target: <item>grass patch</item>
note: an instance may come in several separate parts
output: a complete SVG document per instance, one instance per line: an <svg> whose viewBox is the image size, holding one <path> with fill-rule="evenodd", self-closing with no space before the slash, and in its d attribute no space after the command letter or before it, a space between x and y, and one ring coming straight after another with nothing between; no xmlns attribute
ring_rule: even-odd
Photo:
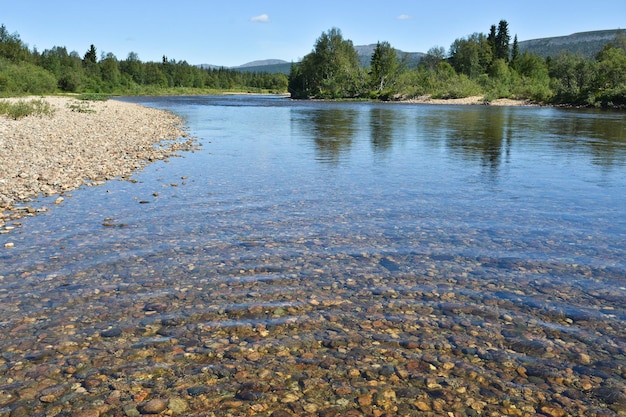
<svg viewBox="0 0 626 417"><path fill-rule="evenodd" d="M0 101L0 114L5 115L16 120L25 117L33 115L42 116L50 116L54 113L54 109L52 107L47 101L40 99L33 99L28 101L22 100L11 102L4 100Z"/></svg>
<svg viewBox="0 0 626 417"><path fill-rule="evenodd" d="M76 99L84 101L106 101L108 100L110 96L105 94L97 93L85 93L77 96Z"/></svg>
<svg viewBox="0 0 626 417"><path fill-rule="evenodd" d="M83 113L96 113L96 110L91 107L90 103L86 100L75 100L67 104L67 106L72 112Z"/></svg>

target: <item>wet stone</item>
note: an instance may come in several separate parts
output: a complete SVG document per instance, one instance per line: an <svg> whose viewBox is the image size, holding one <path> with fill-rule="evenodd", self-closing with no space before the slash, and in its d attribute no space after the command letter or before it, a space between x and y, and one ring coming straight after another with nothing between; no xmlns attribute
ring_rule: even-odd
<svg viewBox="0 0 626 417"><path fill-rule="evenodd" d="M145 305L143 309L147 312L156 312L161 313L166 311L168 307L168 304L164 302L150 302Z"/></svg>
<svg viewBox="0 0 626 417"><path fill-rule="evenodd" d="M101 332L100 335L105 338L109 338L118 337L122 335L122 330L119 328L110 328L112 329L108 329Z"/></svg>
<svg viewBox="0 0 626 417"><path fill-rule="evenodd" d="M141 414L158 414L162 412L167 409L168 401L165 399L156 398L158 399L153 399L143 404L139 405L138 409Z"/></svg>
<svg viewBox="0 0 626 417"><path fill-rule="evenodd" d="M595 396L603 402L607 404L620 406L626 410L626 394L620 391L620 389L616 387L600 387L593 390L593 395Z"/></svg>
<svg viewBox="0 0 626 417"><path fill-rule="evenodd" d="M167 408L175 415L181 415L186 412L189 408L188 404L184 399L175 397L174 398L170 398Z"/></svg>
<svg viewBox="0 0 626 417"><path fill-rule="evenodd" d="M56 385L58 386L54 386L47 388L43 389L40 393L40 397L39 398L41 402L47 403L51 403L55 401L60 397L67 391L67 387L60 385Z"/></svg>
<svg viewBox="0 0 626 417"><path fill-rule="evenodd" d="M195 386L187 388L187 392L190 396L194 397L202 395L207 393L211 390L208 387L204 386Z"/></svg>

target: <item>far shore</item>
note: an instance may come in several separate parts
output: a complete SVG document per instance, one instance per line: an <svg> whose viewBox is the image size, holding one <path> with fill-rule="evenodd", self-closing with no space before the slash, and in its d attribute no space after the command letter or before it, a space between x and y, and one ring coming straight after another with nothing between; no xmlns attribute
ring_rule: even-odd
<svg viewBox="0 0 626 417"><path fill-rule="evenodd" d="M473 96L461 98L449 99L434 99L428 95L427 95L412 99L402 100L401 102L406 103L429 104L476 105L505 106L537 106L539 105L528 100L514 99L499 99L488 101L485 100L483 96Z"/></svg>

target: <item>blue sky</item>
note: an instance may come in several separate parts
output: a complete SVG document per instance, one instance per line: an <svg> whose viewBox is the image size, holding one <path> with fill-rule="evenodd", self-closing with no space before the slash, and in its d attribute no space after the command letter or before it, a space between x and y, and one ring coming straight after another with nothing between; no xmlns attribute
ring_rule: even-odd
<svg viewBox="0 0 626 417"><path fill-rule="evenodd" d="M544 37L567 35L575 32L621 28L626 29L626 0L581 1L523 0L473 1L343 0L317 0L309 2L278 0L56 0L0 0L0 24L4 24L11 33L17 32L25 43L42 51L59 45L83 55L91 44L95 45L99 55L103 52L112 53L121 61L134 51L142 61L160 61L163 55L171 59L185 60L191 64L208 64L234 66L261 59L279 59L297 61L311 51L317 38L333 26L341 29L344 38L358 45L387 41L394 47L407 52L425 52L432 47L441 46L447 50L454 40L478 32L487 33L491 25L506 19L512 36L517 34L519 41Z"/></svg>

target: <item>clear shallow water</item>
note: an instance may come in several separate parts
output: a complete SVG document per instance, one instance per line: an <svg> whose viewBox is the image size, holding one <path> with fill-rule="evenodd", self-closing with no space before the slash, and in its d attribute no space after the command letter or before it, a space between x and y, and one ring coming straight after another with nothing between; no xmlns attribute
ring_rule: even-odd
<svg viewBox="0 0 626 417"><path fill-rule="evenodd" d="M132 380L155 396L184 398L191 410L222 409L226 397L243 403L237 407L266 404L265 412L289 407L296 415L308 403L320 410L423 412L415 401L426 403L432 413L458 412L469 415L490 407L505 412L558 407L573 415L605 410L618 413L626 410L626 299L626 117L621 113L531 108L294 102L276 97L228 96L124 99L170 110L184 117L201 150L152 165L135 175L136 183L118 181L76 191L60 206L27 221L9 235L0 235L0 247L10 240L16 247L0 251L0 323L8 336L0 341L5 379L0 379L0 407L45 410L57 403L81 405L109 395L111 389L101 385L85 394L74 389L94 373L109 383ZM25 376L43 364L60 369L54 383L68 387L58 401L38 402L19 393L33 385ZM358 398L376 380L383 399L363 405ZM121 404L137 404L130 382L122 391ZM32 365L15 365L31 355L44 355ZM247 388L247 379L266 381L265 387ZM319 378L327 383L305 390L307 381ZM299 400L283 401L287 392ZM289 374L299 388L286 383ZM337 385L351 388L338 394ZM466 403L472 397L485 404ZM196 396L198 387L211 387Z"/></svg>

